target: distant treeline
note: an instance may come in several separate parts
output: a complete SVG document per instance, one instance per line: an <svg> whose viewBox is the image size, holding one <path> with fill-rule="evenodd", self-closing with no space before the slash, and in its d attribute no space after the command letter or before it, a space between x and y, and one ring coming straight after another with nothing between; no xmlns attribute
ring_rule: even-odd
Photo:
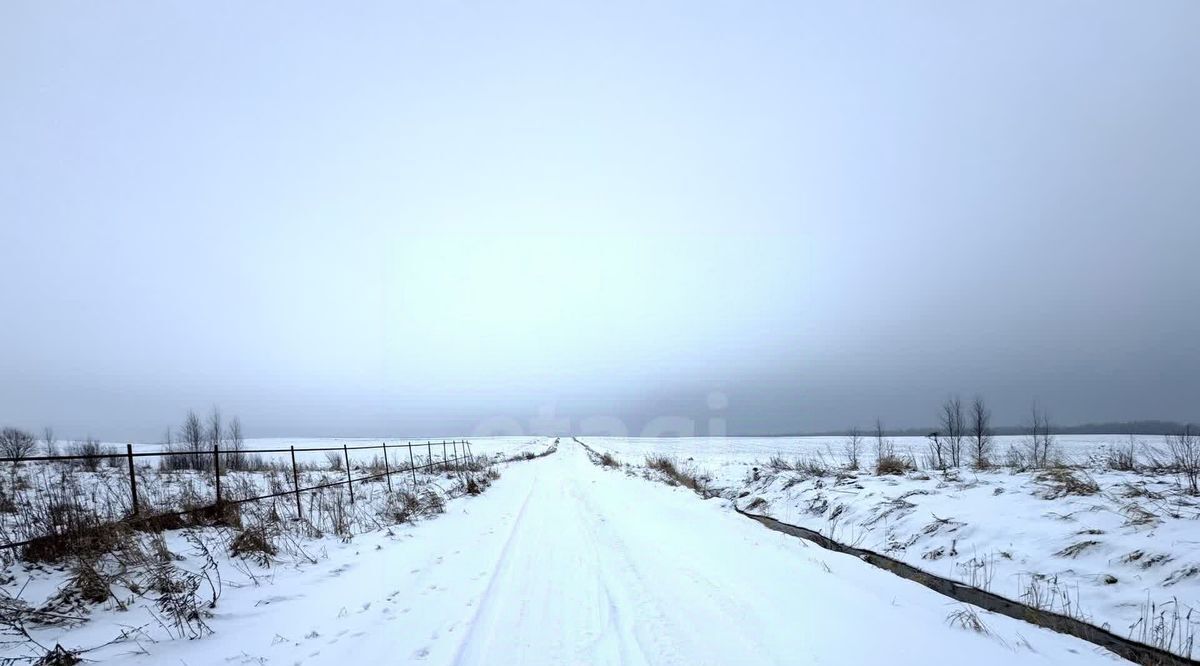
<svg viewBox="0 0 1200 666"><path fill-rule="evenodd" d="M1181 422L1153 420L1139 420L1118 422L1092 423L1070 426L1050 426L1050 434L1062 435L1132 434L1137 435L1174 435L1184 431L1185 424ZM894 437L915 436L924 436L941 428L932 427L886 430L885 435ZM1026 435L1029 431L1029 425L997 426L991 428L991 434L1000 436L1013 435ZM785 433L771 436L835 436L844 435L846 430L797 433Z"/></svg>

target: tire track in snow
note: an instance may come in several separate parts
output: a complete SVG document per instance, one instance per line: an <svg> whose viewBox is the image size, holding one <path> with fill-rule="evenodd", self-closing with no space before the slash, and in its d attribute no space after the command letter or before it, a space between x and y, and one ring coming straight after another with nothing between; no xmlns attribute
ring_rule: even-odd
<svg viewBox="0 0 1200 666"><path fill-rule="evenodd" d="M500 554L487 586L469 622L468 628L456 651L453 662L456 666L465 663L476 663L463 660L476 639L480 621L495 603L498 582L511 568L511 552L524 523L525 515L539 483L539 477L535 477L529 491L524 499Z"/></svg>

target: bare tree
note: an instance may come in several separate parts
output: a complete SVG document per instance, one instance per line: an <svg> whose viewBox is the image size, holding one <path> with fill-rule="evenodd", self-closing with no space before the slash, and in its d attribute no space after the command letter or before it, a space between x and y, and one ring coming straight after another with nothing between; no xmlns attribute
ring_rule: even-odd
<svg viewBox="0 0 1200 666"><path fill-rule="evenodd" d="M0 432L0 455L18 460L26 457L33 452L37 444L36 438L29 433L14 427L5 427Z"/></svg>
<svg viewBox="0 0 1200 666"><path fill-rule="evenodd" d="M104 455L115 455L115 450L102 444L96 439L89 435L85 439L73 442L69 447L68 452L75 456L87 456L81 460L77 461L79 465L89 471L96 472L105 460ZM109 465L114 465L115 458L108 458Z"/></svg>
<svg viewBox="0 0 1200 666"><path fill-rule="evenodd" d="M1167 436L1166 441L1172 466L1183 478L1187 486L1187 492L1193 495L1200 494L1200 436L1190 424L1185 426L1182 432L1176 435Z"/></svg>
<svg viewBox="0 0 1200 666"><path fill-rule="evenodd" d="M194 411L189 410L179 431L179 445L186 454L175 462L182 468L199 470L204 469L207 457L203 455L203 449L206 439L205 429L200 419Z"/></svg>
<svg viewBox="0 0 1200 666"><path fill-rule="evenodd" d="M946 400L942 406L941 423L945 437L946 461L950 466L961 467L965 424L962 404L959 397L955 396Z"/></svg>
<svg viewBox="0 0 1200 666"><path fill-rule="evenodd" d="M876 418L874 426L874 435L877 461L894 457L894 444L890 438L885 437L883 424L880 419Z"/></svg>
<svg viewBox="0 0 1200 666"><path fill-rule="evenodd" d="M969 434L971 438L971 453L973 466L977 469L983 469L990 466L989 456L992 445L992 436L990 423L991 413L981 395L975 395L970 408L970 415Z"/></svg>
<svg viewBox="0 0 1200 666"><path fill-rule="evenodd" d="M1027 428L1027 436L1026 441L1028 466L1035 469L1041 469L1046 467L1050 464L1052 457L1051 455L1054 441L1051 432L1049 416L1045 410L1035 401L1031 409L1031 418Z"/></svg>
<svg viewBox="0 0 1200 666"><path fill-rule="evenodd" d="M53 428L49 426L43 427L43 442L48 456L54 456L58 455L58 443Z"/></svg>
<svg viewBox="0 0 1200 666"><path fill-rule="evenodd" d="M858 470L860 466L860 461L862 446L862 436L857 426L850 428L847 433L843 449L847 462L847 469L852 470Z"/></svg>
<svg viewBox="0 0 1200 666"><path fill-rule="evenodd" d="M210 448L221 444L224 434L221 414L218 408L214 405L209 414L207 420L207 429L206 433L207 443Z"/></svg>
<svg viewBox="0 0 1200 666"><path fill-rule="evenodd" d="M946 457L944 451L944 442L939 432L931 432L927 437L930 452L928 457L927 464L932 467L941 470L946 470Z"/></svg>
<svg viewBox="0 0 1200 666"><path fill-rule="evenodd" d="M230 469L241 470L246 469L247 465L247 456L242 452L244 441L240 419L235 416L228 424L225 437L226 447L230 452L226 459Z"/></svg>

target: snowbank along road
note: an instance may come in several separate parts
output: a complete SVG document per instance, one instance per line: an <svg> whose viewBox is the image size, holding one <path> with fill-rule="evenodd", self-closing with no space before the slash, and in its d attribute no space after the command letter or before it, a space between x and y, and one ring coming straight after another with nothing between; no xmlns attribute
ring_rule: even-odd
<svg viewBox="0 0 1200 666"><path fill-rule="evenodd" d="M962 605L849 557L828 552L764 528L733 513L721 500L702 500L689 492L592 465L579 445L565 440L556 455L507 467L501 479L484 495L452 502L442 518L397 531L367 535L330 549L329 556L293 584L276 583L246 591L244 603L223 600L212 623L217 634L201 641L166 643L149 647L150 655L125 656L129 663L274 663L297 664L397 663L450 664L922 664L1059 664L1120 662L1116 657L1084 642L1003 617L977 612L984 631L971 630Z"/></svg>

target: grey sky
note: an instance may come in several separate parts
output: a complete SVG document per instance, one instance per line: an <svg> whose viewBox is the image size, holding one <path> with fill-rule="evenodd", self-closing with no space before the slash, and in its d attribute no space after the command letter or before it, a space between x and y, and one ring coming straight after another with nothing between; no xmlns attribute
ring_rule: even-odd
<svg viewBox="0 0 1200 666"><path fill-rule="evenodd" d="M240 414L250 434L424 434L468 431L483 417L507 416L525 422L544 406L561 416L613 415L631 424L668 413L710 417L709 393L724 394L729 431L834 429L880 416L899 427L929 423L947 393L986 394L1001 422L1018 422L1036 395L1060 422L1200 416L1200 2L635 2L65 3L39 1L0 6L0 243L4 258L0 343L0 421L32 427L53 423L62 435L153 438L191 406Z"/></svg>

